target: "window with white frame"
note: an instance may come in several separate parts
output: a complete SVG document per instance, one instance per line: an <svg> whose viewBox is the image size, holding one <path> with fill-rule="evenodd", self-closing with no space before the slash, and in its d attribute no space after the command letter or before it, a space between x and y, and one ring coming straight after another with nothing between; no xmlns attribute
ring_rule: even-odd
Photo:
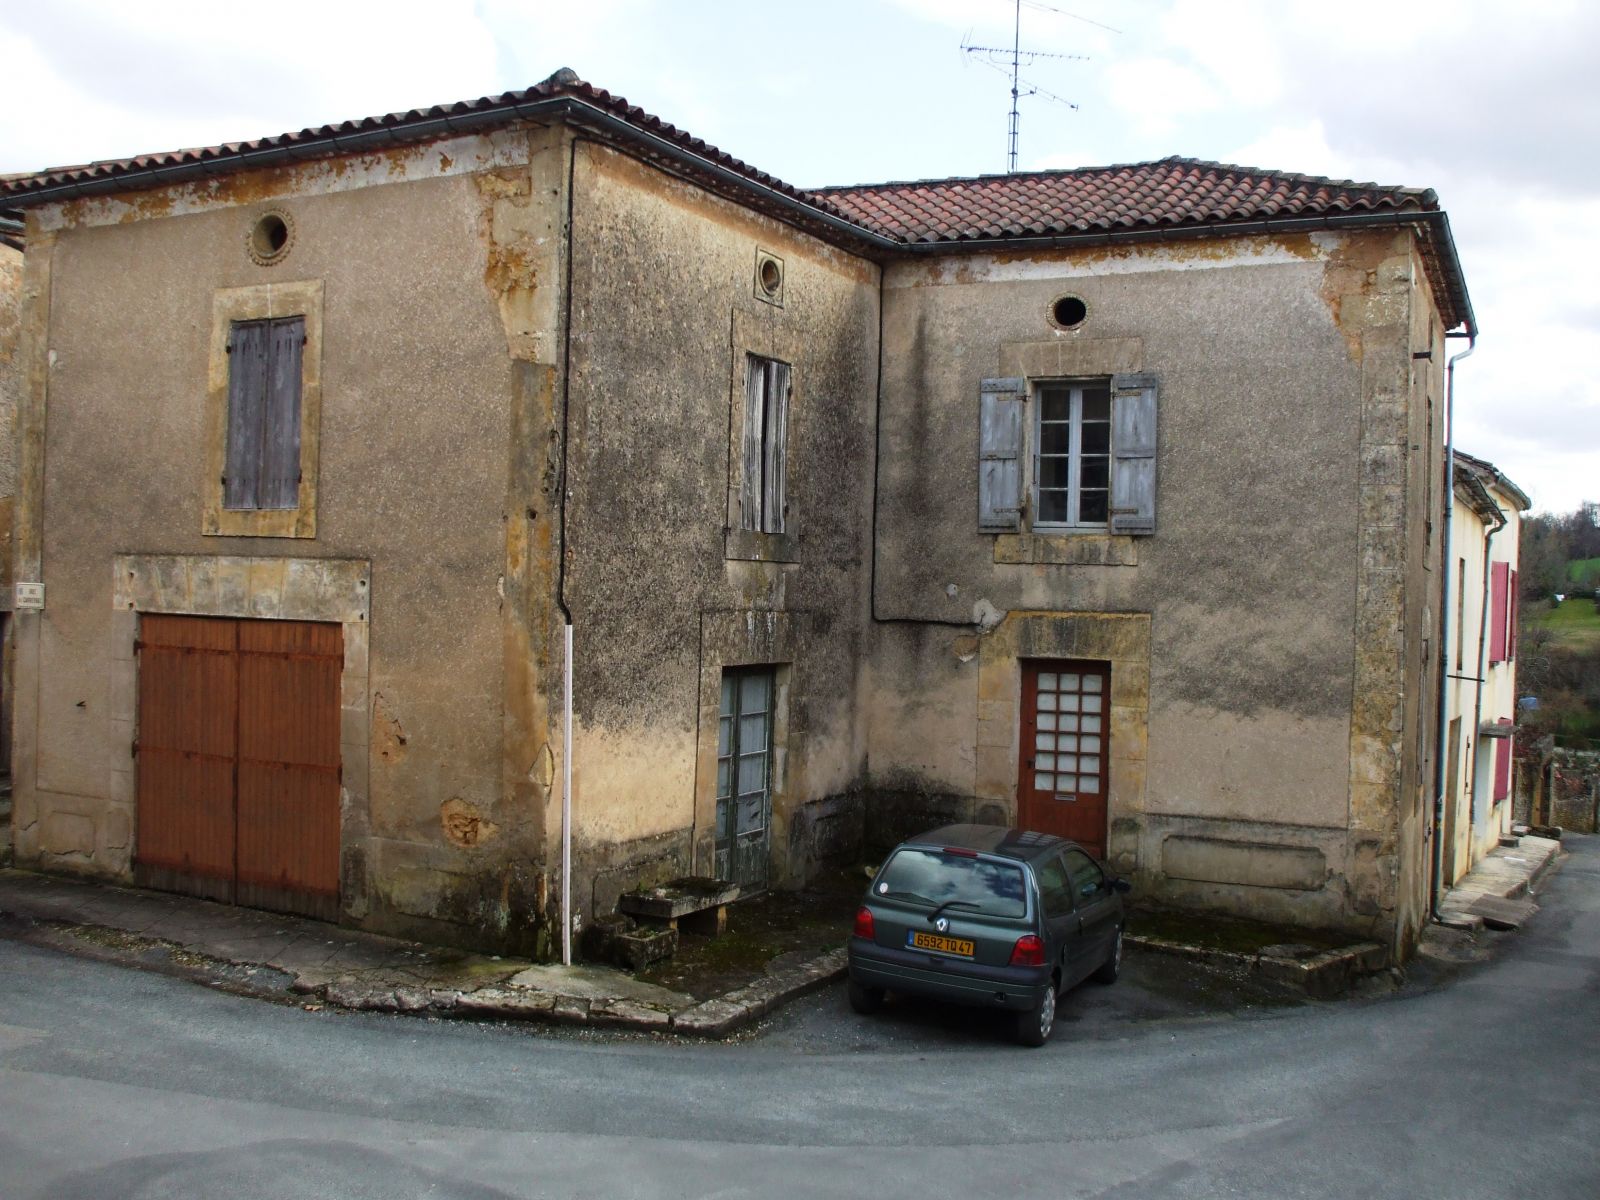
<svg viewBox="0 0 1600 1200"><path fill-rule="evenodd" d="M1032 530L1047 534L1079 532L1148 535L1155 533L1157 432L1157 381L1152 374L1129 374L1089 380L982 379L979 410L978 529L985 533L1005 533Z"/></svg>
<svg viewBox="0 0 1600 1200"><path fill-rule="evenodd" d="M1035 392L1032 467L1032 526L1045 529L1105 528L1109 519L1111 428L1111 394L1108 380L1086 383L1041 383Z"/></svg>

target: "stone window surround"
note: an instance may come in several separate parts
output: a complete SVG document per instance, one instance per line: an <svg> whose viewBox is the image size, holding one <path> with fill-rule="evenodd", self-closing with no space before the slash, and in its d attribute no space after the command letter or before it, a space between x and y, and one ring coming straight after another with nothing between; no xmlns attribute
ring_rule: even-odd
<svg viewBox="0 0 1600 1200"><path fill-rule="evenodd" d="M728 415L728 488L724 537L725 559L796 564L799 560L801 515L790 488L786 488L785 532L767 533L743 529L740 503L743 487L744 453L744 419L747 359L751 354L791 365L787 414L789 430L799 427L795 415L804 401L805 381L798 367L805 345L794 331L784 309L763 303L758 313L735 307L731 310ZM786 468L793 479L794 441L789 438Z"/></svg>
<svg viewBox="0 0 1600 1200"><path fill-rule="evenodd" d="M1028 427L1035 424L1033 384L1045 380L1088 379L1144 372L1143 338L1088 338L1065 330L1049 340L1001 343L996 372L999 378L1026 378L1030 386ZM994 536L993 562L1004 565L1068 565L1137 566L1139 538L1093 529L1078 531L1025 529L1018 533Z"/></svg>
<svg viewBox="0 0 1600 1200"><path fill-rule="evenodd" d="M364 560L216 556L120 555L114 558L110 660L112 766L109 795L114 806L124 808L136 832L136 778L132 749L137 733L138 688L136 643L140 613L330 622L342 625L344 657L340 704L342 903L347 910L365 891L365 881L350 879L351 850L370 835L369 750L369 634L371 565Z"/></svg>
<svg viewBox="0 0 1600 1200"><path fill-rule="evenodd" d="M320 439L320 372L323 320L323 281L307 280L216 290L214 300L204 427L204 463L202 532L207 535L312 538L316 537L316 509ZM222 478L225 470L231 358L228 348L233 322L303 315L306 339L302 359L300 410L300 482L297 508L278 510L236 510L224 508Z"/></svg>
<svg viewBox="0 0 1600 1200"><path fill-rule="evenodd" d="M1146 613L1112 613L1013 611L981 639L979 654L975 796L1002 805L1008 821L1016 821L1020 750L1022 659L1102 660L1110 664L1110 705L1108 730L1107 857L1114 871L1128 875L1137 867L1137 819L1145 810L1150 672L1150 615Z"/></svg>

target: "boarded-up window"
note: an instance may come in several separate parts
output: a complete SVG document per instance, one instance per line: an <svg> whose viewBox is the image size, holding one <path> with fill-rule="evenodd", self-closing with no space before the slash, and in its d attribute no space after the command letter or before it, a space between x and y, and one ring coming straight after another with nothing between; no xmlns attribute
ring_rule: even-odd
<svg viewBox="0 0 1600 1200"><path fill-rule="evenodd" d="M741 496L741 525L746 530L769 533L784 532L787 412L792 371L787 363L747 354L743 473Z"/></svg>
<svg viewBox="0 0 1600 1200"><path fill-rule="evenodd" d="M1504 662L1507 657L1507 637L1509 602L1509 563L1495 561L1491 566L1491 603L1489 621L1490 650L1489 659L1491 663Z"/></svg>
<svg viewBox="0 0 1600 1200"><path fill-rule="evenodd" d="M281 318L233 322L229 340L229 383L225 463L223 479L223 507L230 510L297 509L301 476L301 388L305 322L303 315Z"/></svg>

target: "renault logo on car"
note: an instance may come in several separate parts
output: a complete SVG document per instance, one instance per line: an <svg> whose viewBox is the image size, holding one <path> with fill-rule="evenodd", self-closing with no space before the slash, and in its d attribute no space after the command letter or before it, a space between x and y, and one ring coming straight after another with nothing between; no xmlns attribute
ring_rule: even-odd
<svg viewBox="0 0 1600 1200"><path fill-rule="evenodd" d="M947 931L949 927L949 923L947 919L943 917L939 917L935 922L935 926L939 933L943 933Z"/></svg>

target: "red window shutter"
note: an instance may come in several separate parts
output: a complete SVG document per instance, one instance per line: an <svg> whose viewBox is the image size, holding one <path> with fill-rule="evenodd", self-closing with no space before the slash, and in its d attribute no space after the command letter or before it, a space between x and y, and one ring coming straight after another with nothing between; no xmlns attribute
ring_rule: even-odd
<svg viewBox="0 0 1600 1200"><path fill-rule="evenodd" d="M1497 802L1506 798L1510 792L1512 753L1512 738L1506 737L1495 740L1495 750L1493 800ZM1513 723L1510 718L1500 718L1498 724L1509 725Z"/></svg>
<svg viewBox="0 0 1600 1200"><path fill-rule="evenodd" d="M1504 562L1493 562L1491 566L1490 657L1490 663L1504 662L1506 658L1506 639L1509 586L1509 564Z"/></svg>
<svg viewBox="0 0 1600 1200"><path fill-rule="evenodd" d="M1512 568L1509 572L1509 586L1508 643L1508 660L1515 660L1517 655L1520 600L1518 582L1518 572Z"/></svg>

